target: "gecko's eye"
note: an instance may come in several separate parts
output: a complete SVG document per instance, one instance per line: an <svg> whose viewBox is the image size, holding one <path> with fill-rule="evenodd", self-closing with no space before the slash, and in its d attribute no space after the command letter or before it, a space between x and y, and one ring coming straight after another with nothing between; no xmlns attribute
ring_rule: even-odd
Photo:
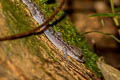
<svg viewBox="0 0 120 80"><path fill-rule="evenodd" d="M81 55L80 54L79 59L82 59L83 57L83 55Z"/></svg>
<svg viewBox="0 0 120 80"><path fill-rule="evenodd" d="M86 61L84 57L83 56L82 54L80 57L79 55L79 59L84 63Z"/></svg>

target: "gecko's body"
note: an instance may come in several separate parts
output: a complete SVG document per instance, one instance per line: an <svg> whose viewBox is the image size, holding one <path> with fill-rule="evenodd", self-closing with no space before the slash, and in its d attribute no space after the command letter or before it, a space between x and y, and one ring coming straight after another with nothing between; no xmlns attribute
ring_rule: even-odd
<svg viewBox="0 0 120 80"><path fill-rule="evenodd" d="M77 60L81 62L84 62L84 60L82 56L82 52L81 52L80 48L77 48L70 45L62 39L62 38L58 33L54 31L52 27L48 27L48 29L44 31L45 34L48 38L57 48L63 52L66 57L68 56L66 55L68 55ZM42 13L38 8L37 5L30 0L22 0L24 4L28 7L28 9L31 13L34 19L40 24L41 24L46 20L44 15ZM41 27L44 29L46 26Z"/></svg>

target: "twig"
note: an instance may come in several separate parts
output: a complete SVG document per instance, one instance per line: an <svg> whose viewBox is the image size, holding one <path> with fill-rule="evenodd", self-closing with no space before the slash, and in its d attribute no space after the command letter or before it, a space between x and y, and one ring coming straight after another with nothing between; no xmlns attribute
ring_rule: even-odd
<svg viewBox="0 0 120 80"><path fill-rule="evenodd" d="M46 26L47 27L39 31L41 32L47 28L49 26L47 26L52 19L53 21L53 19L56 15L62 8L63 4L64 6L65 0L62 0L62 2L60 4L56 9L52 15L43 23L39 26L28 31L21 33L20 33L13 35L2 37L0 37L0 41L12 40L25 37L25 36L29 36L30 34L34 34L35 32L36 31L42 27L42 26Z"/></svg>

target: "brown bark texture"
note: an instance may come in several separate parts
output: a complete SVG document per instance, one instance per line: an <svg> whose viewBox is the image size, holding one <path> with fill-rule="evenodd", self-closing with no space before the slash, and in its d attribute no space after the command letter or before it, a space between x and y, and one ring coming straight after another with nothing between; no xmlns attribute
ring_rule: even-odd
<svg viewBox="0 0 120 80"><path fill-rule="evenodd" d="M84 64L77 61L69 57L68 56L69 62L64 59L64 57L63 53L56 48L47 38L43 33L42 34L36 35L31 36L19 39L7 41L0 42L0 80L98 80L98 77L97 79L96 75L86 68ZM32 17L26 8L22 7L24 9L20 11L24 11L28 14L23 14L23 16L29 16L29 18L25 23L25 19L23 22L22 19L18 20L19 16L23 13L19 14L17 14L18 18L14 17L14 13L9 12L9 8L7 8L6 12L3 11L3 7L4 9L6 8L1 5L10 5L6 4L0 3L0 37L16 33L21 32L25 30L28 30L29 26L26 26L24 25L28 25L28 23L34 27L35 25L39 25L32 19ZM23 4L18 2L20 1L18 0L16 0L15 3L14 2L14 0L5 0L9 2L10 1L15 4L17 5L15 6L23 6ZM20 28L21 29L17 30L16 26L24 26L25 28L25 29L20 27ZM14 6L10 8L14 8ZM12 5L11 3L8 4ZM34 23L29 23L32 22Z"/></svg>

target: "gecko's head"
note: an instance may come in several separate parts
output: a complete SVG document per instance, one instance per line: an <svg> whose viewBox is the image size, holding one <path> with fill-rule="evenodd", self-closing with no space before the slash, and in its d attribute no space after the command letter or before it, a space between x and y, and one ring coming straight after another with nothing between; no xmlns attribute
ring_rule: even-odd
<svg viewBox="0 0 120 80"><path fill-rule="evenodd" d="M81 63L85 62L85 58L84 57L81 49L77 47L71 46L74 54L73 58L80 62L83 62Z"/></svg>

